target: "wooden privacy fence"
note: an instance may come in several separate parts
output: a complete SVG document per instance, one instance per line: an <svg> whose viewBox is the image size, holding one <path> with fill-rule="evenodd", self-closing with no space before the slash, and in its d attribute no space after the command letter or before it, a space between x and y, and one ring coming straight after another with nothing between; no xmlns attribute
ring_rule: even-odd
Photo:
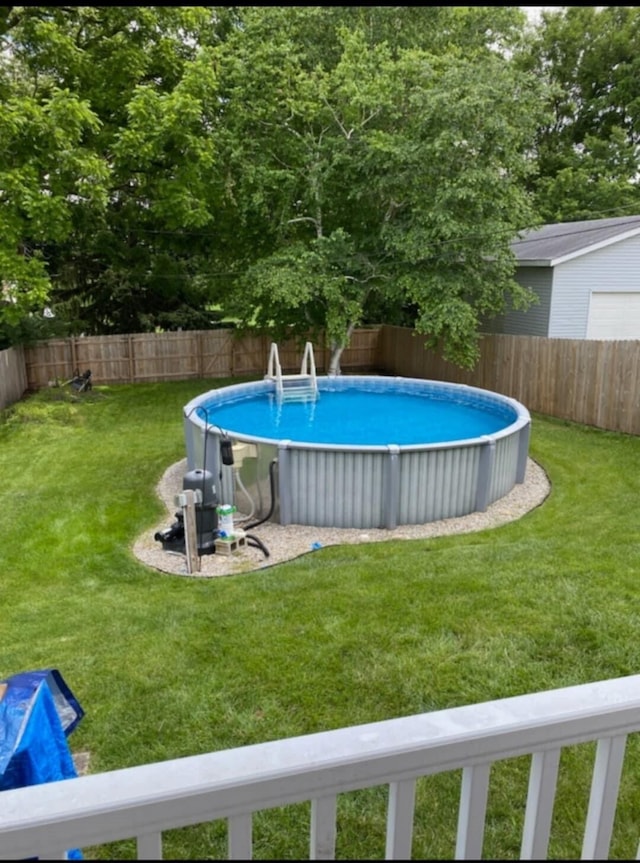
<svg viewBox="0 0 640 863"><path fill-rule="evenodd" d="M474 371L465 371L443 360L439 354L424 349L424 339L408 328L386 326L357 329L341 360L343 372L375 372L470 384L502 393L520 400L529 410L614 431L640 434L640 341L596 341L493 334L481 337L481 359ZM95 385L260 375L266 371L271 340L267 337L240 337L231 329L73 338L49 341L24 349L24 369L20 371L20 350L1 352L0 406L5 406L20 397L26 388L37 389L56 379L68 380L76 368L81 372L91 369ZM278 345L284 373L299 370L303 347L292 341ZM330 354L324 342L313 342L318 373L326 373Z"/></svg>
<svg viewBox="0 0 640 863"><path fill-rule="evenodd" d="M231 328L219 330L80 337L46 341L26 350L26 372L29 389L39 389L56 380L69 380L76 369L81 373L91 369L93 384L153 382L202 378L237 377L264 374L267 368L271 340L268 336L240 337ZM342 354L342 369L347 372L378 370L377 351L380 327L355 330L349 347ZM292 340L279 345L280 360L285 373L299 370L304 346ZM328 368L330 353L324 342L314 341L314 350L317 370L320 374Z"/></svg>
<svg viewBox="0 0 640 863"><path fill-rule="evenodd" d="M28 386L24 352L23 348L19 347L0 351L0 409L7 407L20 399Z"/></svg>
<svg viewBox="0 0 640 863"><path fill-rule="evenodd" d="M602 341L563 339L516 335L483 335L481 342L481 359L473 371L465 371L443 360L440 355L424 349L424 339L409 329L385 326L382 330L379 351L380 366L389 374L463 383L496 391L515 398L532 411L597 427L640 435L640 340Z"/></svg>

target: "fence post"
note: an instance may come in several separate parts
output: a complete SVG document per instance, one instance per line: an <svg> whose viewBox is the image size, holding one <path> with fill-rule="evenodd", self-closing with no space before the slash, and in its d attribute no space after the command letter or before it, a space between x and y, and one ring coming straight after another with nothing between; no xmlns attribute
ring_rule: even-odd
<svg viewBox="0 0 640 863"><path fill-rule="evenodd" d="M0 410L18 401L28 387L26 357L22 346L0 350Z"/></svg>
<svg viewBox="0 0 640 863"><path fill-rule="evenodd" d="M185 548L187 564L187 570L189 574L195 571L200 571L201 563L198 553L196 522L196 504L202 502L202 494L200 489L186 489L174 497L174 503L182 507L185 541Z"/></svg>
<svg viewBox="0 0 640 863"><path fill-rule="evenodd" d="M134 369L133 346L133 338L131 334L127 338L128 363L129 369L129 379L130 383L134 383Z"/></svg>
<svg viewBox="0 0 640 863"><path fill-rule="evenodd" d="M197 377L202 378L203 376L203 357L204 347L203 349L204 332L199 330L196 334L197 343L196 344L197 357L196 364L196 373Z"/></svg>

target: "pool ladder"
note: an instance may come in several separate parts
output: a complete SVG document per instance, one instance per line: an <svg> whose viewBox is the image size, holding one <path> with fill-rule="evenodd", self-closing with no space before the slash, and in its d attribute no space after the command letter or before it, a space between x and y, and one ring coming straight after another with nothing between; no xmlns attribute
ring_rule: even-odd
<svg viewBox="0 0 640 863"><path fill-rule="evenodd" d="M271 344L267 373L264 378L275 381L276 400L280 403L287 401L316 401L318 397L318 391L315 361L311 342L306 342L303 357L299 374L283 375L279 357L277 344Z"/></svg>

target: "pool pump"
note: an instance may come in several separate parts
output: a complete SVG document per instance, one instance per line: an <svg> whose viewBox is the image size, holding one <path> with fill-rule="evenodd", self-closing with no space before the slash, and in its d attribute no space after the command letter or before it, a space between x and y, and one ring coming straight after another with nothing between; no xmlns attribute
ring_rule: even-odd
<svg viewBox="0 0 640 863"><path fill-rule="evenodd" d="M198 555L215 553L215 542L218 532L217 498L213 481L213 476L208 470L196 469L186 473L183 478L183 490L200 490L200 500L195 506ZM154 539L162 543L164 550L185 553L185 538L184 517L183 512L179 511L175 513L176 520L169 528L155 533Z"/></svg>

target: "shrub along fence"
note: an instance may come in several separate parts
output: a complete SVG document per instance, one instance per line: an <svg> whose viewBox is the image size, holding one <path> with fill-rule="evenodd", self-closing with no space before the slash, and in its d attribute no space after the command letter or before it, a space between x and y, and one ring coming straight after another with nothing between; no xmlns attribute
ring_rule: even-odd
<svg viewBox="0 0 640 863"><path fill-rule="evenodd" d="M386 326L356 329L350 345L343 354L341 364L344 373L380 373L463 383L496 391L520 400L529 410L614 431L640 434L640 341L605 341L550 339L541 337L489 334L482 336L480 361L473 371L465 371L443 360L438 353L425 350L424 339L408 328ZM231 329L73 338L48 341L29 348L0 352L0 408L18 399L26 389L37 389L57 380L69 380L76 369L81 373L91 369L94 385L263 375L266 371L271 341L268 337L241 337ZM291 341L279 345L279 354L285 374L299 370L304 346ZM314 351L318 373L325 373L329 363L329 352L325 343L315 341Z"/></svg>

